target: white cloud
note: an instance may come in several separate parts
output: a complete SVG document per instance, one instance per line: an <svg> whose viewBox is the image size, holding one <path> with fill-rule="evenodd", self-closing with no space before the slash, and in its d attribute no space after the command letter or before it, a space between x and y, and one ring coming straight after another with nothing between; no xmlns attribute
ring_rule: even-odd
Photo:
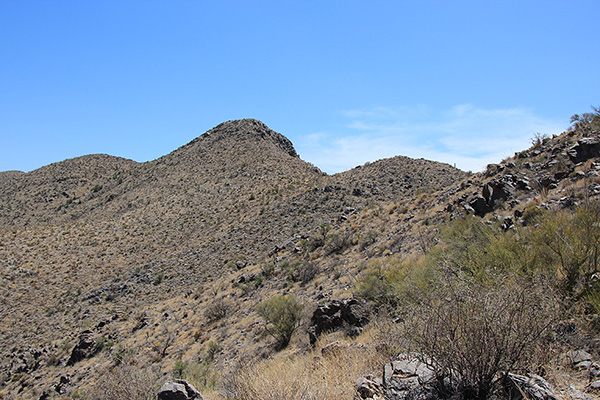
<svg viewBox="0 0 600 400"><path fill-rule="evenodd" d="M425 106L407 107L382 107L360 110L342 110L344 131L319 132L308 136L304 142L298 144L299 152L309 161L329 173L341 172L370 161L401 155L417 158L424 158L454 164L464 170L480 171L489 163L498 162L507 157L530 146L530 140L536 132L547 134L560 133L565 127L565 123L539 117L529 110L520 108L506 109L488 109L478 108L470 104L462 104L440 112Z"/></svg>

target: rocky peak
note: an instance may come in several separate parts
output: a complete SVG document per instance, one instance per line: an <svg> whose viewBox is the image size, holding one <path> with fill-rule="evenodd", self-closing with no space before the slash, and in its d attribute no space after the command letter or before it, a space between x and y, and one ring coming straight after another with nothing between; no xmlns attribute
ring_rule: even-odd
<svg viewBox="0 0 600 400"><path fill-rule="evenodd" d="M275 146L289 155L298 159L298 155L295 150L291 141L281 134L272 130L259 120L253 119L241 119L228 121L220 124L210 130L190 143L191 144L206 140L210 138L213 140L234 140L238 141L249 140L254 140L263 141Z"/></svg>

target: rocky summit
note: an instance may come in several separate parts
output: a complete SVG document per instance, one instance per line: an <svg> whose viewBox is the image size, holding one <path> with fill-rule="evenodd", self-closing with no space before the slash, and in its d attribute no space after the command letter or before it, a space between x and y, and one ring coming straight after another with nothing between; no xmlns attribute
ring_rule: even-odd
<svg viewBox="0 0 600 400"><path fill-rule="evenodd" d="M243 367L266 359L276 366L278 354L297 357L309 353L321 367L333 353L392 351L390 343L372 347L364 332L385 332L380 305L358 292L374 267L384 271L391 260L416 260L440 244L442 225L472 216L504 233L533 223L532 215L549 210L572 210L600 195L600 144L598 131L584 124L552 138L538 138L531 148L473 175L443 163L399 156L370 163L330 176L300 158L289 139L257 120L248 119L225 122L163 157L143 163L107 155L89 155L52 164L28 173L9 171L0 175L0 399L103 398L142 398L149 393L162 398L244 398ZM398 393L422 390L414 381L410 390L387 385L400 369L414 366L387 359L357 384L344 385L361 398L400 398ZM266 299L284 299L290 307L298 304L298 322L286 337L270 314ZM410 362L421 363L432 354L419 358L403 353ZM425 365L414 377L425 371L432 379L431 365ZM386 364L381 380L372 380ZM513 386L523 377L510 375ZM314 357L320 347L328 350Z"/></svg>

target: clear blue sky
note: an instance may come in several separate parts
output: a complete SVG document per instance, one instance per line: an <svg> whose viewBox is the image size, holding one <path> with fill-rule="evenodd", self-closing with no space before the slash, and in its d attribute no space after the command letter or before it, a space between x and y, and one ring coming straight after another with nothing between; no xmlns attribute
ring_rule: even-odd
<svg viewBox="0 0 600 400"><path fill-rule="evenodd" d="M454 163L463 169L475 171L529 146L533 133L556 134L567 128L569 116L600 105L600 52L598 48L600 1L480 1L327 1L258 1L116 1L0 0L0 169L29 171L54 162L91 153L105 153L145 162L166 154L223 121L249 117L259 119L292 140L301 157L332 174L367 162L399 154Z"/></svg>

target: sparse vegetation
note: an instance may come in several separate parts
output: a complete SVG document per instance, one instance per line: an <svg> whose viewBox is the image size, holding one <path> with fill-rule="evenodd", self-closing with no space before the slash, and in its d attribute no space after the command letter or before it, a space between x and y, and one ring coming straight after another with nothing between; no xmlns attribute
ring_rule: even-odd
<svg viewBox="0 0 600 400"><path fill-rule="evenodd" d="M553 377L548 359L569 348L586 348L597 357L597 316L600 311L600 282L598 275L600 178L596 176L600 159L591 151L572 157L578 146L594 146L593 117L583 115L572 131L550 138L540 136L531 148L490 167L487 173L469 175L444 164L401 157L379 161L329 177L280 148L286 143L257 121L232 121L161 159L142 164L104 156L90 156L48 166L28 174L0 173L0 310L4 318L0 328L0 398L39 398L41 393L62 390L67 397L93 399L156 396L156 389L168 378L183 377L212 399L253 398L353 398L356 379L369 373L379 378L383 364L408 351L418 352L448 384L438 387L446 393L481 399L497 392L498 378L507 371L541 372ZM310 348L302 313L311 314L313 305L352 297L372 303L377 313L355 342L344 333L360 334L349 323L321 336L315 348ZM85 330L98 350L71 367L64 365ZM484 210L473 217L476 201L484 201ZM500 193L505 182L511 193Z"/></svg>
<svg viewBox="0 0 600 400"><path fill-rule="evenodd" d="M302 316L303 304L295 297L291 295L277 295L260 303L256 309L257 313L264 319L267 324L265 328L269 334L275 338L279 347L282 348L287 346L294 332L299 325Z"/></svg>
<svg viewBox="0 0 600 400"><path fill-rule="evenodd" d="M570 117L571 128L589 127L593 129L600 129L600 107L591 106L592 112L585 113L581 114L575 114Z"/></svg>

